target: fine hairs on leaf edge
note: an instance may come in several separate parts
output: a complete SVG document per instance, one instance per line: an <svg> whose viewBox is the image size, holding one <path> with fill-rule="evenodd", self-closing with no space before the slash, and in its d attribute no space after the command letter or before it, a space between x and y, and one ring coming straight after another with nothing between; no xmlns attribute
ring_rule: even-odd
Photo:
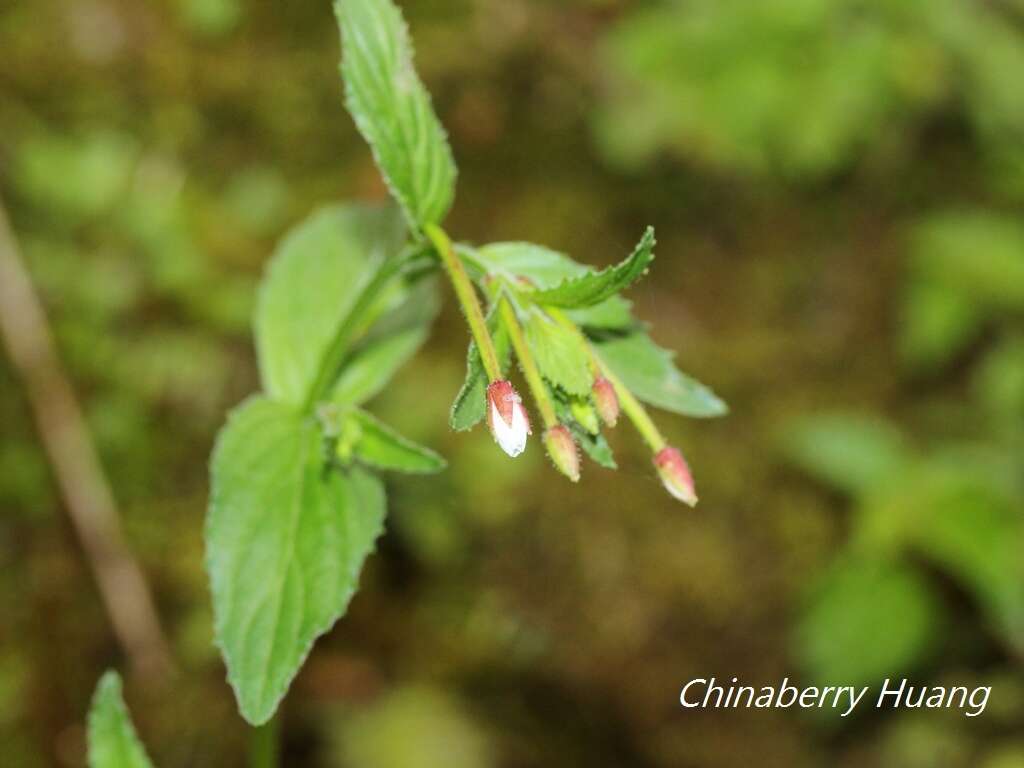
<svg viewBox="0 0 1024 768"><path fill-rule="evenodd" d="M369 119L361 110L353 105L353 92L345 72L347 54L344 50L344 24L342 20L345 0L333 0L332 6L337 23L342 49L342 56L338 66L342 78L346 110L355 123L359 132L369 147L376 166L389 190L398 203L407 221L412 238L418 241L425 239L421 229L427 223L439 223L444 220L454 203L456 186L459 172L451 147L447 131L440 119L436 120L436 127L447 163L451 170L451 191L442 213L437 217L437 221L421 221L416 218L411 202L394 182L386 170L378 148L369 137L372 133L368 125ZM406 48L408 71L423 92L431 114L436 117L431 93L426 87L414 65L415 49L408 23L400 9L388 0L397 14L400 42Z"/></svg>

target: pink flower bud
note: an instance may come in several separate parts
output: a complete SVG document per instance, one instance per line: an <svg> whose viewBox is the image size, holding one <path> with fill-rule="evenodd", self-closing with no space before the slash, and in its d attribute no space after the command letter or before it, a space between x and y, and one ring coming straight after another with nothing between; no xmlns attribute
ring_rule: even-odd
<svg viewBox="0 0 1024 768"><path fill-rule="evenodd" d="M494 439L509 456L516 457L524 451L527 437L531 432L529 420L518 393L508 380L497 380L488 385L486 396L488 421Z"/></svg>
<svg viewBox="0 0 1024 768"><path fill-rule="evenodd" d="M579 458L576 445L570 432L564 425L559 424L548 429L545 433L543 439L549 456L557 469L565 475L573 482L578 482L580 475Z"/></svg>
<svg viewBox="0 0 1024 768"><path fill-rule="evenodd" d="M619 401L612 384L606 377L599 376L595 379L592 389L592 397L597 410L602 420L610 427L615 427L619 414Z"/></svg>
<svg viewBox="0 0 1024 768"><path fill-rule="evenodd" d="M672 496L692 507L696 505L697 501L693 479L687 463L679 450L674 447L666 446L655 455L653 461L665 487Z"/></svg>

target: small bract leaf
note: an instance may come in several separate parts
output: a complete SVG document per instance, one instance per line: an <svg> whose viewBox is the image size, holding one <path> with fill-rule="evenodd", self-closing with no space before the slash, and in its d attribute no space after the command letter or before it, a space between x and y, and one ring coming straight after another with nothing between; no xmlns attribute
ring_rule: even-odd
<svg viewBox="0 0 1024 768"><path fill-rule="evenodd" d="M218 439L212 461L212 490L206 529L207 564L213 596L216 640L227 663L228 675L244 719L258 726L271 717L314 642L343 615L357 586L360 570L383 527L385 500L381 483L365 470L355 466L344 472L327 466L322 433L313 417L304 417L284 404L255 396L233 412Z"/></svg>
<svg viewBox="0 0 1024 768"><path fill-rule="evenodd" d="M435 114L428 94L414 68L412 47L407 28L399 10L390 0L335 0L334 7L340 28L343 48L342 72L344 76L347 106L360 132L371 146L377 164L415 231L426 224L440 224L453 201L456 170L445 132Z"/></svg>
<svg viewBox="0 0 1024 768"><path fill-rule="evenodd" d="M637 321L633 318L631 310L631 302L617 295L592 306L576 309L567 309L566 314L574 323L583 328L604 329L625 329L637 325Z"/></svg>
<svg viewBox="0 0 1024 768"><path fill-rule="evenodd" d="M333 206L317 212L294 229L277 248L260 290L255 317L255 333L261 376L266 392L276 399L295 404L304 402L316 377L324 355L339 325L351 310L362 289L372 278L381 262L398 250L404 237L404 227L396 209L389 207Z"/></svg>
<svg viewBox="0 0 1024 768"><path fill-rule="evenodd" d="M527 344L533 354L542 375L553 384L574 395L588 396L594 381L588 353L580 338L536 308L531 308L526 313L524 327Z"/></svg>
<svg viewBox="0 0 1024 768"><path fill-rule="evenodd" d="M673 363L673 353L656 345L645 332L635 332L624 336L614 336L597 340L596 347L597 354L638 398L652 405L683 415L695 417L712 417L724 415L728 410L726 404L707 387L678 370Z"/></svg>
<svg viewBox="0 0 1024 768"><path fill-rule="evenodd" d="M121 679L116 672L108 671L100 679L93 698L88 719L88 768L153 768L138 738L123 699Z"/></svg>
<svg viewBox="0 0 1024 768"><path fill-rule="evenodd" d="M355 409L348 417L358 422L358 436L352 447L352 453L359 460L376 468L418 474L426 474L439 472L447 466L445 459L437 453L404 437L367 412Z"/></svg>
<svg viewBox="0 0 1024 768"><path fill-rule="evenodd" d="M582 275L565 280L556 287L536 292L529 298L540 304L568 308L591 307L611 298L630 285L645 273L654 256L653 250L655 243L653 228L648 227L639 243L628 258L616 265L600 271L588 271Z"/></svg>

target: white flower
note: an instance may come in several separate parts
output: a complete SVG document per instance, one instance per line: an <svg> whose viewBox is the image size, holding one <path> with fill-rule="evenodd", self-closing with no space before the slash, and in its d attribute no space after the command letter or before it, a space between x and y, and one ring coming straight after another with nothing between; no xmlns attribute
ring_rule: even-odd
<svg viewBox="0 0 1024 768"><path fill-rule="evenodd" d="M487 391L488 422L494 439L509 456L516 457L524 451L527 437L531 432L529 420L518 393L508 380L499 380L490 384Z"/></svg>

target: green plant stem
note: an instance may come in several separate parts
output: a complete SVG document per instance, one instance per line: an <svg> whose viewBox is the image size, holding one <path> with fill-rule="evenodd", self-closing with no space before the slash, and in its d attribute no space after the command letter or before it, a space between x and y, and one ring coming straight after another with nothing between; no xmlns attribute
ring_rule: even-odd
<svg viewBox="0 0 1024 768"><path fill-rule="evenodd" d="M276 713L267 723L252 730L250 738L249 751L249 768L276 768L279 763L279 754L280 746L279 742L280 718Z"/></svg>
<svg viewBox="0 0 1024 768"><path fill-rule="evenodd" d="M304 404L304 411L308 412L326 395L328 390L335 380L351 341L359 329L361 320L382 291L391 281L401 275L412 259L399 256L385 262L362 291L354 304L338 327L323 358L315 379Z"/></svg>
<svg viewBox="0 0 1024 768"><path fill-rule="evenodd" d="M558 424L557 416L549 393L527 344L514 309L508 299L503 296L500 300L500 312L522 370L542 418L545 428L550 428Z"/></svg>
<svg viewBox="0 0 1024 768"><path fill-rule="evenodd" d="M599 373L610 381L618 399L622 410L630 420L652 451L656 453L666 446L667 442L643 406L618 377L600 358L590 342L576 324L559 309L550 307L545 309L555 321L575 334L585 346L595 373Z"/></svg>
<svg viewBox="0 0 1024 768"><path fill-rule="evenodd" d="M426 235L435 248L445 268L468 323L473 338L477 346L485 372L491 382L501 379L502 374L498 359L477 294L463 263L456 253L446 233L439 226L427 225L424 230Z"/></svg>
<svg viewBox="0 0 1024 768"><path fill-rule="evenodd" d="M611 382L619 401L621 408L653 452L657 453L666 446L667 442L643 406L616 375L595 355L603 375Z"/></svg>

